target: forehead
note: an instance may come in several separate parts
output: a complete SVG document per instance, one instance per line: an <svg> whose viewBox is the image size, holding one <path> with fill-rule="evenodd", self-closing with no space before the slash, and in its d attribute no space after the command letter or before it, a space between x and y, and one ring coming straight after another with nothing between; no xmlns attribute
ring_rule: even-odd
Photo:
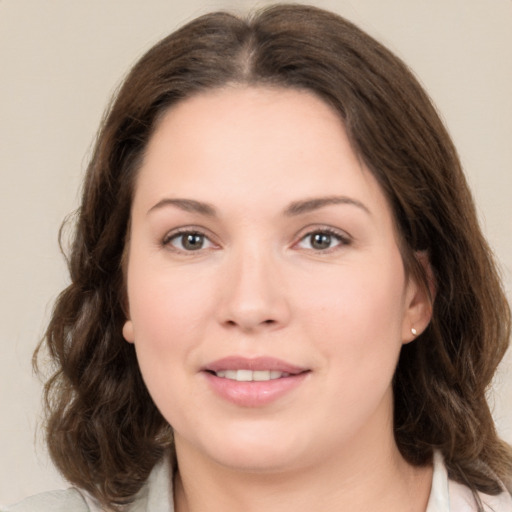
<svg viewBox="0 0 512 512"><path fill-rule="evenodd" d="M185 147L182 142L201 142L197 156L206 153L218 156L221 152L235 156L238 147L243 147L246 156L250 150L259 155L262 148L269 148L270 143L288 157L295 153L306 154L309 144L305 146L304 142L308 140L313 144L317 144L321 138L325 144L332 141L336 146L340 141L337 135L344 130L342 119L334 109L310 91L277 87L273 88L234 85L211 90L195 95L172 106L161 119L149 144L148 152L156 151L155 146L161 149L164 143L176 158L180 148L188 149L188 143Z"/></svg>
<svg viewBox="0 0 512 512"><path fill-rule="evenodd" d="M333 108L313 93L301 90L274 88L233 86L198 94L173 106L163 117L148 145L136 186L135 201L154 202L163 194L178 197L187 197L212 202L237 199L245 208L252 202L267 204L272 198L285 203L300 198L350 193L386 209L382 192L371 174L362 163L350 144L341 117Z"/></svg>

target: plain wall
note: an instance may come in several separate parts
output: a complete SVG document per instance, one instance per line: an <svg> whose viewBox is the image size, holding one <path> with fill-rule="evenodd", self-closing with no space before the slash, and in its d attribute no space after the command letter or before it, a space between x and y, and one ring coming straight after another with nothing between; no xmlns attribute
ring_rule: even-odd
<svg viewBox="0 0 512 512"><path fill-rule="evenodd" d="M0 363L0 503L6 504L43 490L67 486L49 463L39 430L41 385L31 371L31 354L43 332L52 302L67 281L65 266L57 244L57 233L62 219L77 206L78 190L95 132L110 95L131 64L156 41L186 21L212 9L231 8L241 12L270 3L250 1L164 0L0 0L0 270L1 352ZM502 266L510 298L512 285L512 0L313 0L309 3L333 10L353 20L399 55L413 68L437 105L458 148L471 185L485 231ZM512 443L512 363L503 364L495 386L495 415L501 435Z"/></svg>

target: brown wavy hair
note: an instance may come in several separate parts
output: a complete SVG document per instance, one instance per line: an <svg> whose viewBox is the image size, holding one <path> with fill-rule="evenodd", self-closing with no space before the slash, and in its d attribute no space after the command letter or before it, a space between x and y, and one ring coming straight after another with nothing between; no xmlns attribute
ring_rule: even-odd
<svg viewBox="0 0 512 512"><path fill-rule="evenodd" d="M510 312L491 253L479 227L473 201L452 142L428 96L405 65L387 49L342 17L313 7L277 4L245 19L226 13L208 14L193 21L156 44L133 67L107 110L85 178L81 205L76 216L68 260L71 283L59 296L42 345L47 345L55 370L45 387L48 449L57 467L69 481L93 495L107 508L116 509L131 501L165 451L172 448L172 430L153 403L141 378L133 346L124 341L121 330L126 317L123 265L135 179L147 144L159 120L170 106L202 91L235 83L310 90L338 110L354 148L378 180L393 209L406 269L425 285L434 279L436 291L431 324L414 343L403 346L394 381L396 443L405 459L416 466L430 463L434 448L443 453L451 478L491 495L501 491L500 480L511 489L512 451L497 435L485 395L510 339ZM415 256L419 251L429 255L433 277L425 276L425 267Z"/></svg>

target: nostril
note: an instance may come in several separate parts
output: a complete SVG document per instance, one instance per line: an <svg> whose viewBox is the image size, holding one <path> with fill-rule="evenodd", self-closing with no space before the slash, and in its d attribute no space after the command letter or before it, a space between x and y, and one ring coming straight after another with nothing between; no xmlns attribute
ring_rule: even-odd
<svg viewBox="0 0 512 512"><path fill-rule="evenodd" d="M258 323L255 323L253 327L254 327L259 324L260 325L267 325L271 326L276 324L277 322L276 320L272 319L268 319L262 321ZM226 320L225 325L230 327L241 326L243 325L243 322L238 323L236 320Z"/></svg>

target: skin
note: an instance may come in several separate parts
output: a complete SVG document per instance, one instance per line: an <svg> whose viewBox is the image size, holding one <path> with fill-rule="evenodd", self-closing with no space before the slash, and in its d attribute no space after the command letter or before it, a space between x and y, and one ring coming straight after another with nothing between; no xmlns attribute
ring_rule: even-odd
<svg viewBox="0 0 512 512"><path fill-rule="evenodd" d="M401 346L414 340L413 326L419 335L430 321L430 306L424 290L405 274L391 210L376 180L353 152L339 116L318 97L302 91L234 86L197 95L170 108L150 141L136 185L132 208L127 277L129 316L122 333L127 341L135 345L140 368L153 400L174 429L179 471L174 483L177 511L210 509L237 510L425 510L431 479L431 468L412 468L402 459L394 441L392 427L392 380ZM241 407L214 393L202 369L214 360L233 355L275 357L307 370L307 376L292 391L262 407ZM196 233L192 251L183 232Z"/></svg>

